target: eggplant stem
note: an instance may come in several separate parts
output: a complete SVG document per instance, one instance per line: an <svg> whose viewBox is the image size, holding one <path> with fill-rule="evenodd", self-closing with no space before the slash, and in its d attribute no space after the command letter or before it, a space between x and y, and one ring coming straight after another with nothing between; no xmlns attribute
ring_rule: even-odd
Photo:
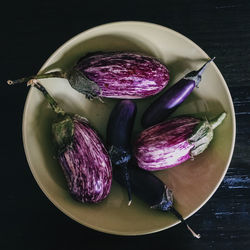
<svg viewBox="0 0 250 250"><path fill-rule="evenodd" d="M186 226L188 229L192 234L195 238L200 239L201 235L196 233L192 230L188 224L186 224Z"/></svg>
<svg viewBox="0 0 250 250"><path fill-rule="evenodd" d="M224 112L222 113L218 116L209 122L212 128L213 129L214 129L221 124L224 119L225 119L226 115L226 113Z"/></svg>
<svg viewBox="0 0 250 250"><path fill-rule="evenodd" d="M105 103L103 99L99 96L97 97L100 102L104 104Z"/></svg>
<svg viewBox="0 0 250 250"><path fill-rule="evenodd" d="M46 98L54 112L58 114L65 115L65 111L59 107L57 103L47 91L37 80L33 80L31 81L30 79L29 84L36 88L43 93L44 97Z"/></svg>
<svg viewBox="0 0 250 250"><path fill-rule="evenodd" d="M37 79L54 78L66 78L66 74L60 71L56 71L52 72L43 74L30 76L28 77L24 77L19 79L13 80L9 80L6 82L10 85L12 85L22 83L26 83L33 79Z"/></svg>
<svg viewBox="0 0 250 250"><path fill-rule="evenodd" d="M187 223L183 218L181 214L173 207L170 209L170 212L174 214L187 228L192 234L195 238L199 239L201 236L201 235L194 232L193 230Z"/></svg>
<svg viewBox="0 0 250 250"><path fill-rule="evenodd" d="M132 202L132 196L131 192L132 194L131 188L129 175L127 163L123 164L122 163L121 168L122 168L124 177L127 190L128 194L128 200L129 198L128 205L129 206L130 206Z"/></svg>
<svg viewBox="0 0 250 250"><path fill-rule="evenodd" d="M195 85L198 89L198 86L202 78L202 75L206 68L207 64L209 64L211 62L216 58L214 56L213 58L208 60L201 68L195 71L192 71L186 75L185 75L184 79L189 80L191 80L195 82Z"/></svg>
<svg viewBox="0 0 250 250"><path fill-rule="evenodd" d="M213 61L214 61L216 57L213 57L213 58L207 61L198 71L198 75L200 75L201 76L205 70L205 69L207 65L208 64Z"/></svg>

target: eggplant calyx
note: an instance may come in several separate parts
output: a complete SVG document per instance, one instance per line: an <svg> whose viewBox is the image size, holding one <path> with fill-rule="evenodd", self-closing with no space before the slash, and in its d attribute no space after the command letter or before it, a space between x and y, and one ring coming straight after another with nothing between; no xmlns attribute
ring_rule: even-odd
<svg viewBox="0 0 250 250"><path fill-rule="evenodd" d="M52 125L52 131L53 135L58 147L58 151L61 152L68 146L72 144L73 140L74 132L74 124L73 120L70 115L66 115L66 116L61 119L61 120L57 122Z"/></svg>
<svg viewBox="0 0 250 250"><path fill-rule="evenodd" d="M160 203L150 206L152 207L149 208L156 209L163 211L169 211L173 205L173 194L171 190L165 186L165 192L163 192L162 199L160 202Z"/></svg>
<svg viewBox="0 0 250 250"><path fill-rule="evenodd" d="M199 239L201 237L200 234L195 233L183 218L181 214L173 207L173 193L170 189L165 186L165 191L163 194L161 202L155 205L151 206L151 208L156 209L163 211L168 211L170 212L178 218L187 228L192 234L194 237Z"/></svg>
<svg viewBox="0 0 250 250"><path fill-rule="evenodd" d="M191 136L188 140L189 143L194 145L190 152L190 156L192 157L200 154L206 149L213 138L214 132L212 131L222 123L226 116L226 115L225 111L218 116L210 121L206 120L202 121L196 126L195 130Z"/></svg>
<svg viewBox="0 0 250 250"><path fill-rule="evenodd" d="M72 144L74 132L74 122L72 116L73 115L68 114L61 108L59 106L55 100L53 98L47 91L36 79L29 80L29 84L41 91L44 96L50 105L50 106L54 112L59 116L57 116L57 120L52 126L52 132L55 140L58 146L58 151L59 153L63 151L67 146Z"/></svg>
<svg viewBox="0 0 250 250"><path fill-rule="evenodd" d="M99 97L101 94L101 89L98 85L98 84L88 78L80 71L74 68L73 68L69 74L68 74L67 78L72 88L73 88L77 91L85 95L87 99L91 100L95 98L99 98Z"/></svg>
<svg viewBox="0 0 250 250"><path fill-rule="evenodd" d="M113 164L118 165L124 164L129 162L131 158L131 154L127 151L122 148L117 147L113 145L112 145L109 150L109 154L112 162Z"/></svg>
<svg viewBox="0 0 250 250"><path fill-rule="evenodd" d="M211 59L210 59L204 64L203 65L200 69L195 71L191 71L191 72L185 75L184 79L189 80L191 80L195 82L195 85L197 88L202 78L202 75L206 68L208 64L214 60L216 58L214 57Z"/></svg>
<svg viewBox="0 0 250 250"><path fill-rule="evenodd" d="M130 206L132 202L132 193L131 188L130 177L128 169L128 162L129 162L131 158L131 154L129 154L129 152L121 148L115 147L117 146L112 145L109 150L109 154L111 161L115 168L121 168L122 170L124 181L125 185L127 189L129 202L128 201L128 206Z"/></svg>
<svg viewBox="0 0 250 250"><path fill-rule="evenodd" d="M193 145L193 147L190 152L191 157L195 156L200 154L206 149L213 138L213 130L208 121L202 121L196 126L195 130L189 139L188 138L189 143Z"/></svg>

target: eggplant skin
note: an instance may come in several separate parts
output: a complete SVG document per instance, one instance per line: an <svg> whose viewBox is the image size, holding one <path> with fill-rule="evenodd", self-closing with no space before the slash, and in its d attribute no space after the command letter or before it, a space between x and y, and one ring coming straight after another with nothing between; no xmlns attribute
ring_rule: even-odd
<svg viewBox="0 0 250 250"><path fill-rule="evenodd" d="M164 203L165 208L173 204L172 203L171 201L163 201L164 195L166 192L166 186L159 178L155 176L152 172L146 171L140 168L135 164L130 162L128 166L128 171L130 178L131 189L133 194L134 194L149 205L150 207L154 207L154 205L156 209L156 206ZM123 176L123 173L122 166L116 166L113 171L113 176L116 181L121 185L126 187L126 182Z"/></svg>
<svg viewBox="0 0 250 250"><path fill-rule="evenodd" d="M193 144L189 142L189 138L193 133L196 127L200 122L200 120L193 117L177 117L161 123L160 123L149 128L141 132L141 133L136 140L134 146L134 155L137 161L138 166L143 169L150 171L159 170L168 168L173 167L191 158L190 152L194 146Z"/></svg>
<svg viewBox="0 0 250 250"><path fill-rule="evenodd" d="M168 84L169 78L169 72L166 66L154 58L136 53L126 52L100 52L81 58L75 66L73 70L79 71L85 75L89 79L97 84L101 90L100 96L109 98L130 99L136 99L143 98L157 94Z"/></svg>
<svg viewBox="0 0 250 250"><path fill-rule="evenodd" d="M163 121L178 108L181 103L189 96L195 87L195 81L188 79L181 79L181 80L171 87L166 91L152 103L150 105L144 113L142 117L142 124L144 128L150 127Z"/></svg>
<svg viewBox="0 0 250 250"><path fill-rule="evenodd" d="M108 124L107 129L107 143L109 147L113 146L122 150L129 151L130 147L130 143L132 130L137 110L136 104L133 101L129 100L122 100L117 103L117 104L112 111L110 115Z"/></svg>
<svg viewBox="0 0 250 250"><path fill-rule="evenodd" d="M65 148L64 152L60 153L58 157L59 162L62 168L67 181L70 193L75 199L83 203L97 203L103 200L110 192L112 180L112 168L109 156L103 144L95 131L91 128L87 122L79 119L74 119L74 135L72 143Z"/></svg>

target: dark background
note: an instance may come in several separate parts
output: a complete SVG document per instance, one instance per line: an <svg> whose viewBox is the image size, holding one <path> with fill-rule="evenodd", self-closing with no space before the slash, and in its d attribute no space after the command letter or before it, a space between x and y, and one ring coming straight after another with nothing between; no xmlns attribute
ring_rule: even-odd
<svg viewBox="0 0 250 250"><path fill-rule="evenodd" d="M1 197L0 214L1 218L0 235L0 249L99 249L103 248L112 249L178 249L245 249L250 249L250 219L249 215L250 205L250 94L250 2L233 0L206 1L198 0L189 1L185 0L177 1L171 0L159 1L155 0L149 1L142 0L126 1L99 1L95 0L81 1L71 0L67 2L43 0L45 1L8 1L1 4L0 29L1 35L0 66L1 88L0 92L1 108L1 145L0 152L1 160L0 183ZM31 75L37 72L45 61L56 49L73 36L89 28L105 23L124 20L144 21L156 23L174 29L191 39L211 56L216 56L216 64L225 78L232 96L236 112L237 128L237 136L234 154L227 175L214 195L195 215L187 220L203 236L200 240L193 239L183 226L179 225L161 232L143 236L127 237L109 235L89 229L71 220L56 208L46 197L39 188L32 175L27 164L22 143L22 113L28 89L24 86L9 87L5 82L8 78L15 79L25 75Z"/></svg>

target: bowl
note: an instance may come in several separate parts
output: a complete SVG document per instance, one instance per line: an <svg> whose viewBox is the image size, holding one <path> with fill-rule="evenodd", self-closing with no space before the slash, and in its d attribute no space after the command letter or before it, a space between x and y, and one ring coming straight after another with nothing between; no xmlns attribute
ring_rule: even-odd
<svg viewBox="0 0 250 250"><path fill-rule="evenodd" d="M51 138L50 128L54 115L40 92L36 88L31 88L26 99L23 117L23 140L25 152L30 169L40 188L54 205L69 217L87 227L106 233L121 235L143 235L163 230L171 227L181 222L169 213L150 209L144 202L134 196L132 205L128 207L127 192L113 180L110 195L102 202L98 204L82 204L74 200L69 194L61 168L54 156L55 152ZM214 138L207 150L192 161L188 161L174 168L154 172L173 190L176 209L186 218L190 217L208 201L217 189L224 177L229 166L233 151L235 139L235 115L231 97L225 80L213 61L206 70L199 88L195 89L188 99L179 108L173 115L186 114L199 114L209 119L224 111L228 114L222 125L216 129ZM69 40L53 53L42 67L39 73L60 69L67 70L83 55L89 52L100 51L132 51L141 52L156 57L169 68L171 80L169 85L173 84L190 71L198 68L210 57L193 42L179 33L165 27L153 23L127 21L105 24L85 31ZM97 100L89 101L83 95L72 89L66 79L53 78L40 80L48 91L66 111L77 113L86 117L92 125L100 134L105 142L106 136L106 127L110 112L118 99L104 99L104 104ZM138 111L133 132L133 137L142 130L140 119L143 112L156 96L137 101Z"/></svg>

